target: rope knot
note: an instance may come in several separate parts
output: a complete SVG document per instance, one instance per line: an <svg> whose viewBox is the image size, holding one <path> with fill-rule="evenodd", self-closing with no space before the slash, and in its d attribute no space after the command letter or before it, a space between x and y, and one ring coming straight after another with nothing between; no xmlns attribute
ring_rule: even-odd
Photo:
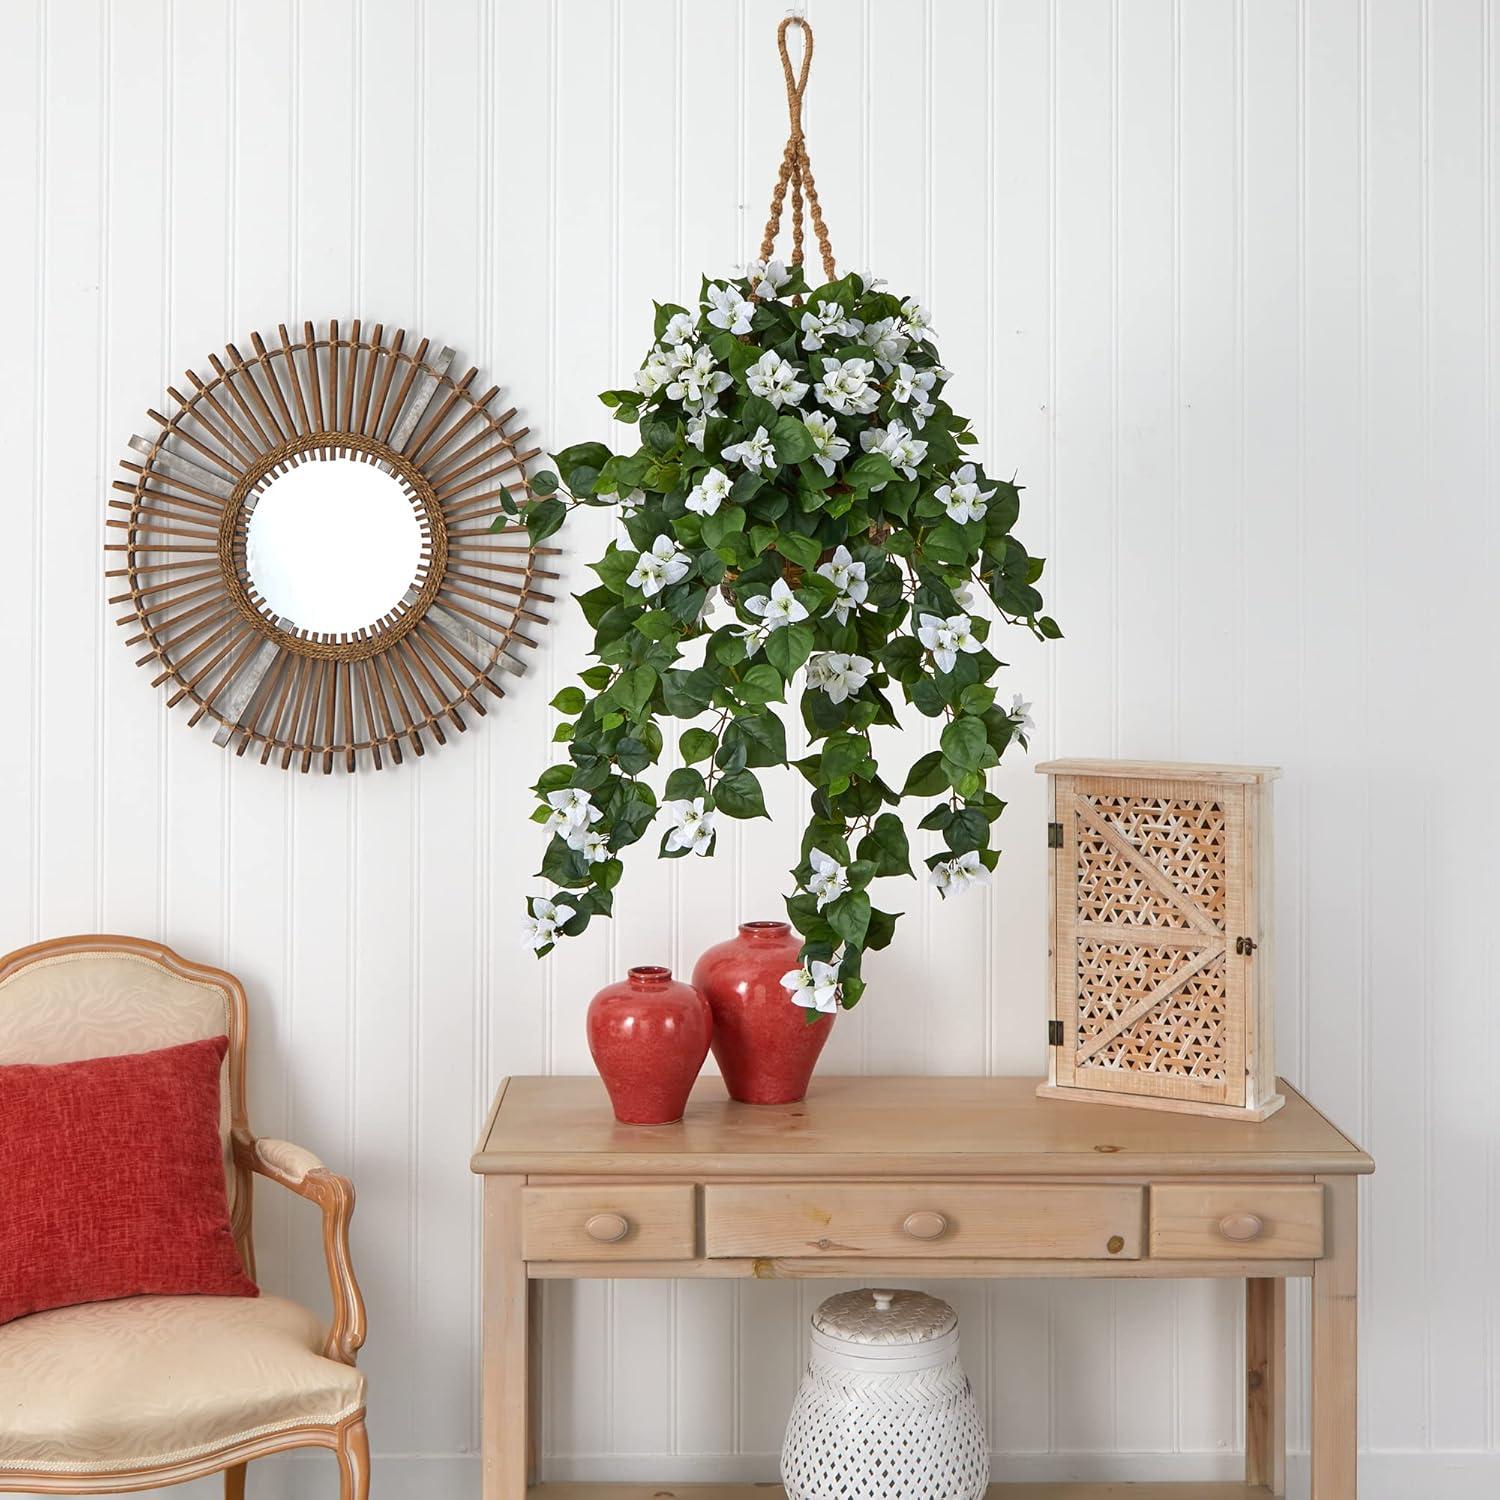
<svg viewBox="0 0 1500 1500"><path fill-rule="evenodd" d="M801 16L789 15L778 24L777 41L786 87L789 117L789 133L772 199L760 251L761 260L768 263L773 254L788 186L791 190L792 265L803 264L803 214L804 198L811 217L827 281L835 280L835 264L807 153L802 118L802 102L806 91L814 47L813 28ZM801 31L804 46L799 69L794 70L788 44L788 30L795 25Z"/></svg>

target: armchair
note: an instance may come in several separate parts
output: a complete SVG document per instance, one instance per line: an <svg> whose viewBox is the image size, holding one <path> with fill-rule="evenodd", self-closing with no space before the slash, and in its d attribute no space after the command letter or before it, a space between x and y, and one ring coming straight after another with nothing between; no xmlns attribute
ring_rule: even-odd
<svg viewBox="0 0 1500 1500"><path fill-rule="evenodd" d="M183 959L160 944L128 937L88 936L44 942L0 959L0 1063L53 1063L156 1049L221 1034L230 1038L221 1081L221 1132L232 1227L241 1260L253 1278L252 1187L254 1176L266 1177L319 1206L334 1314L326 1328L310 1311L280 1297L138 1297L52 1309L0 1325L0 1492L102 1494L167 1485L223 1471L226 1500L242 1500L249 1460L304 1445L331 1448L339 1464L342 1500L367 1500L369 1479L364 1380L354 1363L365 1336L365 1310L348 1254L353 1185L300 1146L252 1135L245 1112L246 999L234 976Z"/></svg>

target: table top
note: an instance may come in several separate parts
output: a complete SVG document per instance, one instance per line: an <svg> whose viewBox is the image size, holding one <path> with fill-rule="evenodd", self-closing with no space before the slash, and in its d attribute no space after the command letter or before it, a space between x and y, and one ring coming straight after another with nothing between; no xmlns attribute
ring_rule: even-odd
<svg viewBox="0 0 1500 1500"><path fill-rule="evenodd" d="M718 1077L699 1079L683 1120L668 1126L631 1126L615 1122L602 1083L596 1076L528 1076L503 1080L470 1165L475 1173L516 1175L745 1176L1026 1176L1105 1177L1371 1173L1373 1160L1283 1080L1286 1107L1260 1123L1036 1097L1037 1079L928 1076L874 1077L815 1076L806 1100L789 1105L745 1105L728 1100Z"/></svg>

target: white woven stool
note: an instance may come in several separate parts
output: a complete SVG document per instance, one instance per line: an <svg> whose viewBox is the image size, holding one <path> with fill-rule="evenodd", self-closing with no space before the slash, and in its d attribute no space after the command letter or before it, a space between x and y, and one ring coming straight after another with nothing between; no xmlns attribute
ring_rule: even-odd
<svg viewBox="0 0 1500 1500"><path fill-rule="evenodd" d="M988 1447L969 1383L959 1362L957 1316L947 1303L916 1291L862 1291L839 1294L824 1301L812 1318L810 1361L789 1420L780 1467L788 1500L983 1500L989 1477Z"/></svg>

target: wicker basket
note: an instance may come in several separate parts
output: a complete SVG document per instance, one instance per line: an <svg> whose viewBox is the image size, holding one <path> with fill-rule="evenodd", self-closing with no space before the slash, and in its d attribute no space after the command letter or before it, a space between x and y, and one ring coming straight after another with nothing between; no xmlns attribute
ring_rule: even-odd
<svg viewBox="0 0 1500 1500"><path fill-rule="evenodd" d="M959 1360L957 1318L949 1304L916 1291L862 1291L840 1294L824 1301L812 1318L810 1361L789 1421L780 1464L787 1500L983 1500L989 1477L988 1447L971 1389Z"/></svg>

